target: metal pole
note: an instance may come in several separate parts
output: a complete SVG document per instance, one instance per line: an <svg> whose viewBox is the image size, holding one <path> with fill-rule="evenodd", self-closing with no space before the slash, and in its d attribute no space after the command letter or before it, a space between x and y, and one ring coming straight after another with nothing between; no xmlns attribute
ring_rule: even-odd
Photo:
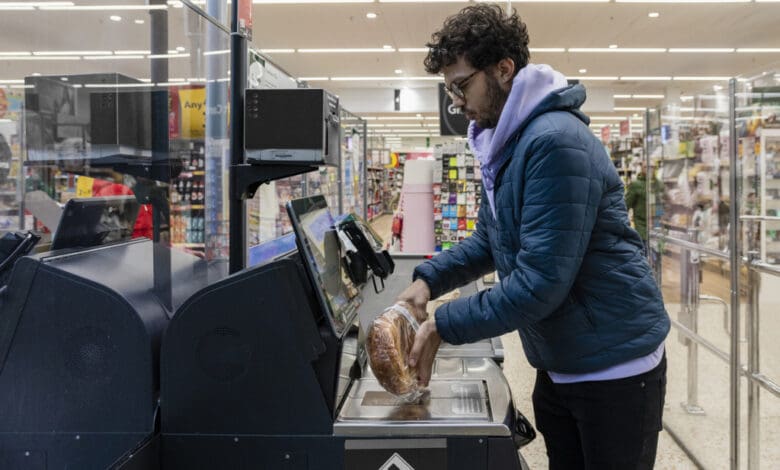
<svg viewBox="0 0 780 470"><path fill-rule="evenodd" d="M749 303L747 328L748 348L749 353L747 366L748 372L751 376L759 372L759 308L760 274L752 268L752 262L760 258L759 253L752 251L749 255ZM748 470L758 470L760 466L760 385L754 380L749 380L747 393L748 407Z"/></svg>
<svg viewBox="0 0 780 470"><path fill-rule="evenodd" d="M698 334L699 279L699 253L693 250L683 249L681 255L683 257L681 275L684 281L681 285L682 291L682 313L681 318L692 332ZM698 343L686 337L684 341L687 347L687 401L681 404L684 410L689 414L701 415L705 412L698 403ZM689 237L694 244L698 242L698 230L694 228L689 232Z"/></svg>
<svg viewBox="0 0 780 470"><path fill-rule="evenodd" d="M244 163L244 100L247 71L247 40L239 31L238 11L240 2L234 1L232 5L231 34L231 73L230 82L231 86L230 105L230 144L231 168L240 165ZM231 274L243 269L246 260L245 225L245 202L241 197L241 188L235 188L235 182L231 169L230 187L229 230L229 270Z"/></svg>
<svg viewBox="0 0 780 470"><path fill-rule="evenodd" d="M729 240L730 247L731 301L731 354L730 377L730 469L737 470L739 463L739 417L740 407L739 384L740 376L739 372L740 360L739 353L740 315L739 278L740 273L739 226L739 197L737 147L736 122L736 79L730 79L729 84L729 158L730 165L729 192L731 200L729 217L730 221Z"/></svg>
<svg viewBox="0 0 780 470"><path fill-rule="evenodd" d="M367 214L367 210L368 172L367 166L368 166L367 146L368 144L367 125L367 121L363 120L363 131L362 135L363 153L363 209L362 217L366 220L368 220Z"/></svg>
<svg viewBox="0 0 780 470"><path fill-rule="evenodd" d="M153 184L150 198L153 214L153 264L154 288L162 303L169 311L173 310L171 271L170 227L170 203L168 194L163 192ZM169 99L167 86L154 87L151 93L152 163L151 173L156 179L170 182L169 135L168 119ZM150 10L151 54L168 54L168 10ZM152 84L167 82L169 75L168 58L151 59L150 75ZM163 4L164 0L153 0L150 4Z"/></svg>

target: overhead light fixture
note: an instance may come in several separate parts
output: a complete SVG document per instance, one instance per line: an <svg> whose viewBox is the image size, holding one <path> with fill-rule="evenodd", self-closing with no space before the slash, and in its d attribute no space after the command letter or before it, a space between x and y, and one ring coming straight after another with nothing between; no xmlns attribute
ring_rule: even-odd
<svg viewBox="0 0 780 470"><path fill-rule="evenodd" d="M139 24L140 25L145 23L146 22L142 19L138 19L134 20L135 25L136 24Z"/></svg>
<svg viewBox="0 0 780 470"><path fill-rule="evenodd" d="M620 48L615 45L613 45L608 48L569 48L568 51L572 53L646 53L663 53L668 50L665 48Z"/></svg>
<svg viewBox="0 0 780 470"><path fill-rule="evenodd" d="M672 3L693 3L697 4L708 3L749 3L753 0L615 0L616 3L657 3L661 4Z"/></svg>
<svg viewBox="0 0 780 470"><path fill-rule="evenodd" d="M615 99L628 99L632 98L632 95L628 94L617 94L612 96Z"/></svg>
<svg viewBox="0 0 780 470"><path fill-rule="evenodd" d="M470 0L379 0L380 3L462 3L467 2Z"/></svg>
<svg viewBox="0 0 780 470"><path fill-rule="evenodd" d="M618 47L618 45L616 44L611 44L613 45L609 45L609 49L617 49Z"/></svg>
<svg viewBox="0 0 780 470"><path fill-rule="evenodd" d="M721 76L677 76L673 77L673 81L727 81L731 79L731 77Z"/></svg>
<svg viewBox="0 0 780 470"><path fill-rule="evenodd" d="M649 14L648 12L648 17L651 18L656 18L660 17L660 13L658 12L650 12Z"/></svg>
<svg viewBox="0 0 780 470"><path fill-rule="evenodd" d="M397 74L402 74L403 72L404 71L400 69L396 69L393 71Z"/></svg>
<svg viewBox="0 0 780 470"><path fill-rule="evenodd" d="M780 53L780 48L737 48L736 51L738 53Z"/></svg>
<svg viewBox="0 0 780 470"><path fill-rule="evenodd" d="M695 98L692 96L688 96L682 95L684 96L680 96L680 101L684 102L691 101Z"/></svg>
<svg viewBox="0 0 780 470"><path fill-rule="evenodd" d="M573 77L565 77L568 79L580 80L589 81L615 81L620 78L616 76L575 76Z"/></svg>
<svg viewBox="0 0 780 470"><path fill-rule="evenodd" d="M366 17L369 19L375 19L377 18L377 14L372 12L370 12L366 14Z"/></svg>
<svg viewBox="0 0 780 470"><path fill-rule="evenodd" d="M55 56L78 55L86 56L91 55L111 55L113 51L92 51L86 50L82 51L76 50L71 51L34 51L32 54L36 56Z"/></svg>
<svg viewBox="0 0 780 470"><path fill-rule="evenodd" d="M322 4L345 3L373 3L375 0L253 0L253 4Z"/></svg>
<svg viewBox="0 0 780 470"><path fill-rule="evenodd" d="M117 15L111 15L109 18L111 21L118 22L122 20L122 17Z"/></svg>
<svg viewBox="0 0 780 470"><path fill-rule="evenodd" d="M643 107L614 107L613 110L617 112L620 111L643 111L647 108Z"/></svg>
<svg viewBox="0 0 780 470"><path fill-rule="evenodd" d="M0 61L31 60L79 60L82 58L79 56L0 56Z"/></svg>
<svg viewBox="0 0 780 470"><path fill-rule="evenodd" d="M621 76L620 79L622 81L671 81L672 77L670 76Z"/></svg>
<svg viewBox="0 0 780 470"><path fill-rule="evenodd" d="M383 45L383 49L387 50L394 49L393 46L389 45Z"/></svg>
<svg viewBox="0 0 780 470"><path fill-rule="evenodd" d="M70 5L56 5L52 4L46 5L40 5L38 8L42 10L62 10L85 11L115 11L138 10L164 10L168 8L168 5L161 4L139 5L116 4L112 5L75 5L71 3Z"/></svg>
<svg viewBox="0 0 780 470"><path fill-rule="evenodd" d="M587 73L587 69L583 68L581 69L579 69L579 73L583 74Z"/></svg>
<svg viewBox="0 0 780 470"><path fill-rule="evenodd" d="M12 51L10 52L0 52L0 57L11 56L29 56L32 54L28 51Z"/></svg>
<svg viewBox="0 0 780 470"><path fill-rule="evenodd" d="M298 52L303 53L361 53L392 52L394 51L394 49L376 48L315 48L313 49L298 49Z"/></svg>
<svg viewBox="0 0 780 470"><path fill-rule="evenodd" d="M174 53L169 53L167 54L154 54L148 55L148 58L151 59L174 58L185 58L190 57L189 53L178 54Z"/></svg>
<svg viewBox="0 0 780 470"><path fill-rule="evenodd" d="M566 48L529 48L530 53L531 52L546 53L561 53L566 52Z"/></svg>
<svg viewBox="0 0 780 470"><path fill-rule="evenodd" d="M736 50L733 48L670 48L669 51L671 53L732 53Z"/></svg>
<svg viewBox="0 0 780 470"><path fill-rule="evenodd" d="M0 4L0 11L28 11L36 9L31 5L17 5L19 6L14 5Z"/></svg>
<svg viewBox="0 0 780 470"><path fill-rule="evenodd" d="M142 55L112 55L108 56L85 56L84 59L89 60L109 60L142 59L146 56Z"/></svg>
<svg viewBox="0 0 780 470"><path fill-rule="evenodd" d="M631 98L638 99L664 99L666 95L660 94L635 94L631 96L633 97Z"/></svg>
<svg viewBox="0 0 780 470"><path fill-rule="evenodd" d="M299 80L302 81L327 81L330 79L327 77L299 77Z"/></svg>
<svg viewBox="0 0 780 470"><path fill-rule="evenodd" d="M391 77L371 76L359 76L355 77L331 77L331 81L397 81L401 80L418 81L443 81L443 78L438 76L406 77L399 77L395 76Z"/></svg>
<svg viewBox="0 0 780 470"><path fill-rule="evenodd" d="M261 49L260 51L261 53L274 54L278 54L295 53L295 49Z"/></svg>
<svg viewBox="0 0 780 470"><path fill-rule="evenodd" d="M218 50L202 52L204 56L221 55L227 54L231 53L229 49L225 49L221 50Z"/></svg>
<svg viewBox="0 0 780 470"><path fill-rule="evenodd" d="M116 50L115 49L114 54L121 55L146 55L151 54L151 51L147 50Z"/></svg>
<svg viewBox="0 0 780 470"><path fill-rule="evenodd" d="M427 48L399 48L398 51L401 52L427 52L430 50Z"/></svg>
<svg viewBox="0 0 780 470"><path fill-rule="evenodd" d="M181 46L177 46L176 49L177 52L184 52L186 50L185 47Z"/></svg>

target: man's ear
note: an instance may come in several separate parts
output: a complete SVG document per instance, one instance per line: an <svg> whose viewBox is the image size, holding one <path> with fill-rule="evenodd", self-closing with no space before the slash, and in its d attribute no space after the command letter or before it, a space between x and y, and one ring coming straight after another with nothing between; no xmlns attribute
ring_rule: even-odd
<svg viewBox="0 0 780 470"><path fill-rule="evenodd" d="M515 75L515 65L514 61L510 58L504 58L496 64L497 77L500 83L505 84L511 83Z"/></svg>

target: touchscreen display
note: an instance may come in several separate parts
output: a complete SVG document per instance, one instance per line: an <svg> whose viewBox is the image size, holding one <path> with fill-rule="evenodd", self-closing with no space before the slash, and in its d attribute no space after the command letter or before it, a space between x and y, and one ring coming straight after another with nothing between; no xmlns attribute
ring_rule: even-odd
<svg viewBox="0 0 780 470"><path fill-rule="evenodd" d="M335 221L328 208L323 196L316 196L292 201L288 204L288 211L302 250L301 254L313 280L323 308L330 318L337 333L341 334L352 319L361 301L358 290L354 285L343 268L338 237L334 227Z"/></svg>

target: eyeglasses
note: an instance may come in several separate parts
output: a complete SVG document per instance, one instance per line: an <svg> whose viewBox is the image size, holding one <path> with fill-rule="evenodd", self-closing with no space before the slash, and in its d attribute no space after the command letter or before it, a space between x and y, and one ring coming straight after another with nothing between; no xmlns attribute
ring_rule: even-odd
<svg viewBox="0 0 780 470"><path fill-rule="evenodd" d="M453 82L449 86L445 85L444 88L449 97L454 100L455 99L465 100L465 89L468 83L473 76L480 72L480 70L477 70L458 82L458 83Z"/></svg>

